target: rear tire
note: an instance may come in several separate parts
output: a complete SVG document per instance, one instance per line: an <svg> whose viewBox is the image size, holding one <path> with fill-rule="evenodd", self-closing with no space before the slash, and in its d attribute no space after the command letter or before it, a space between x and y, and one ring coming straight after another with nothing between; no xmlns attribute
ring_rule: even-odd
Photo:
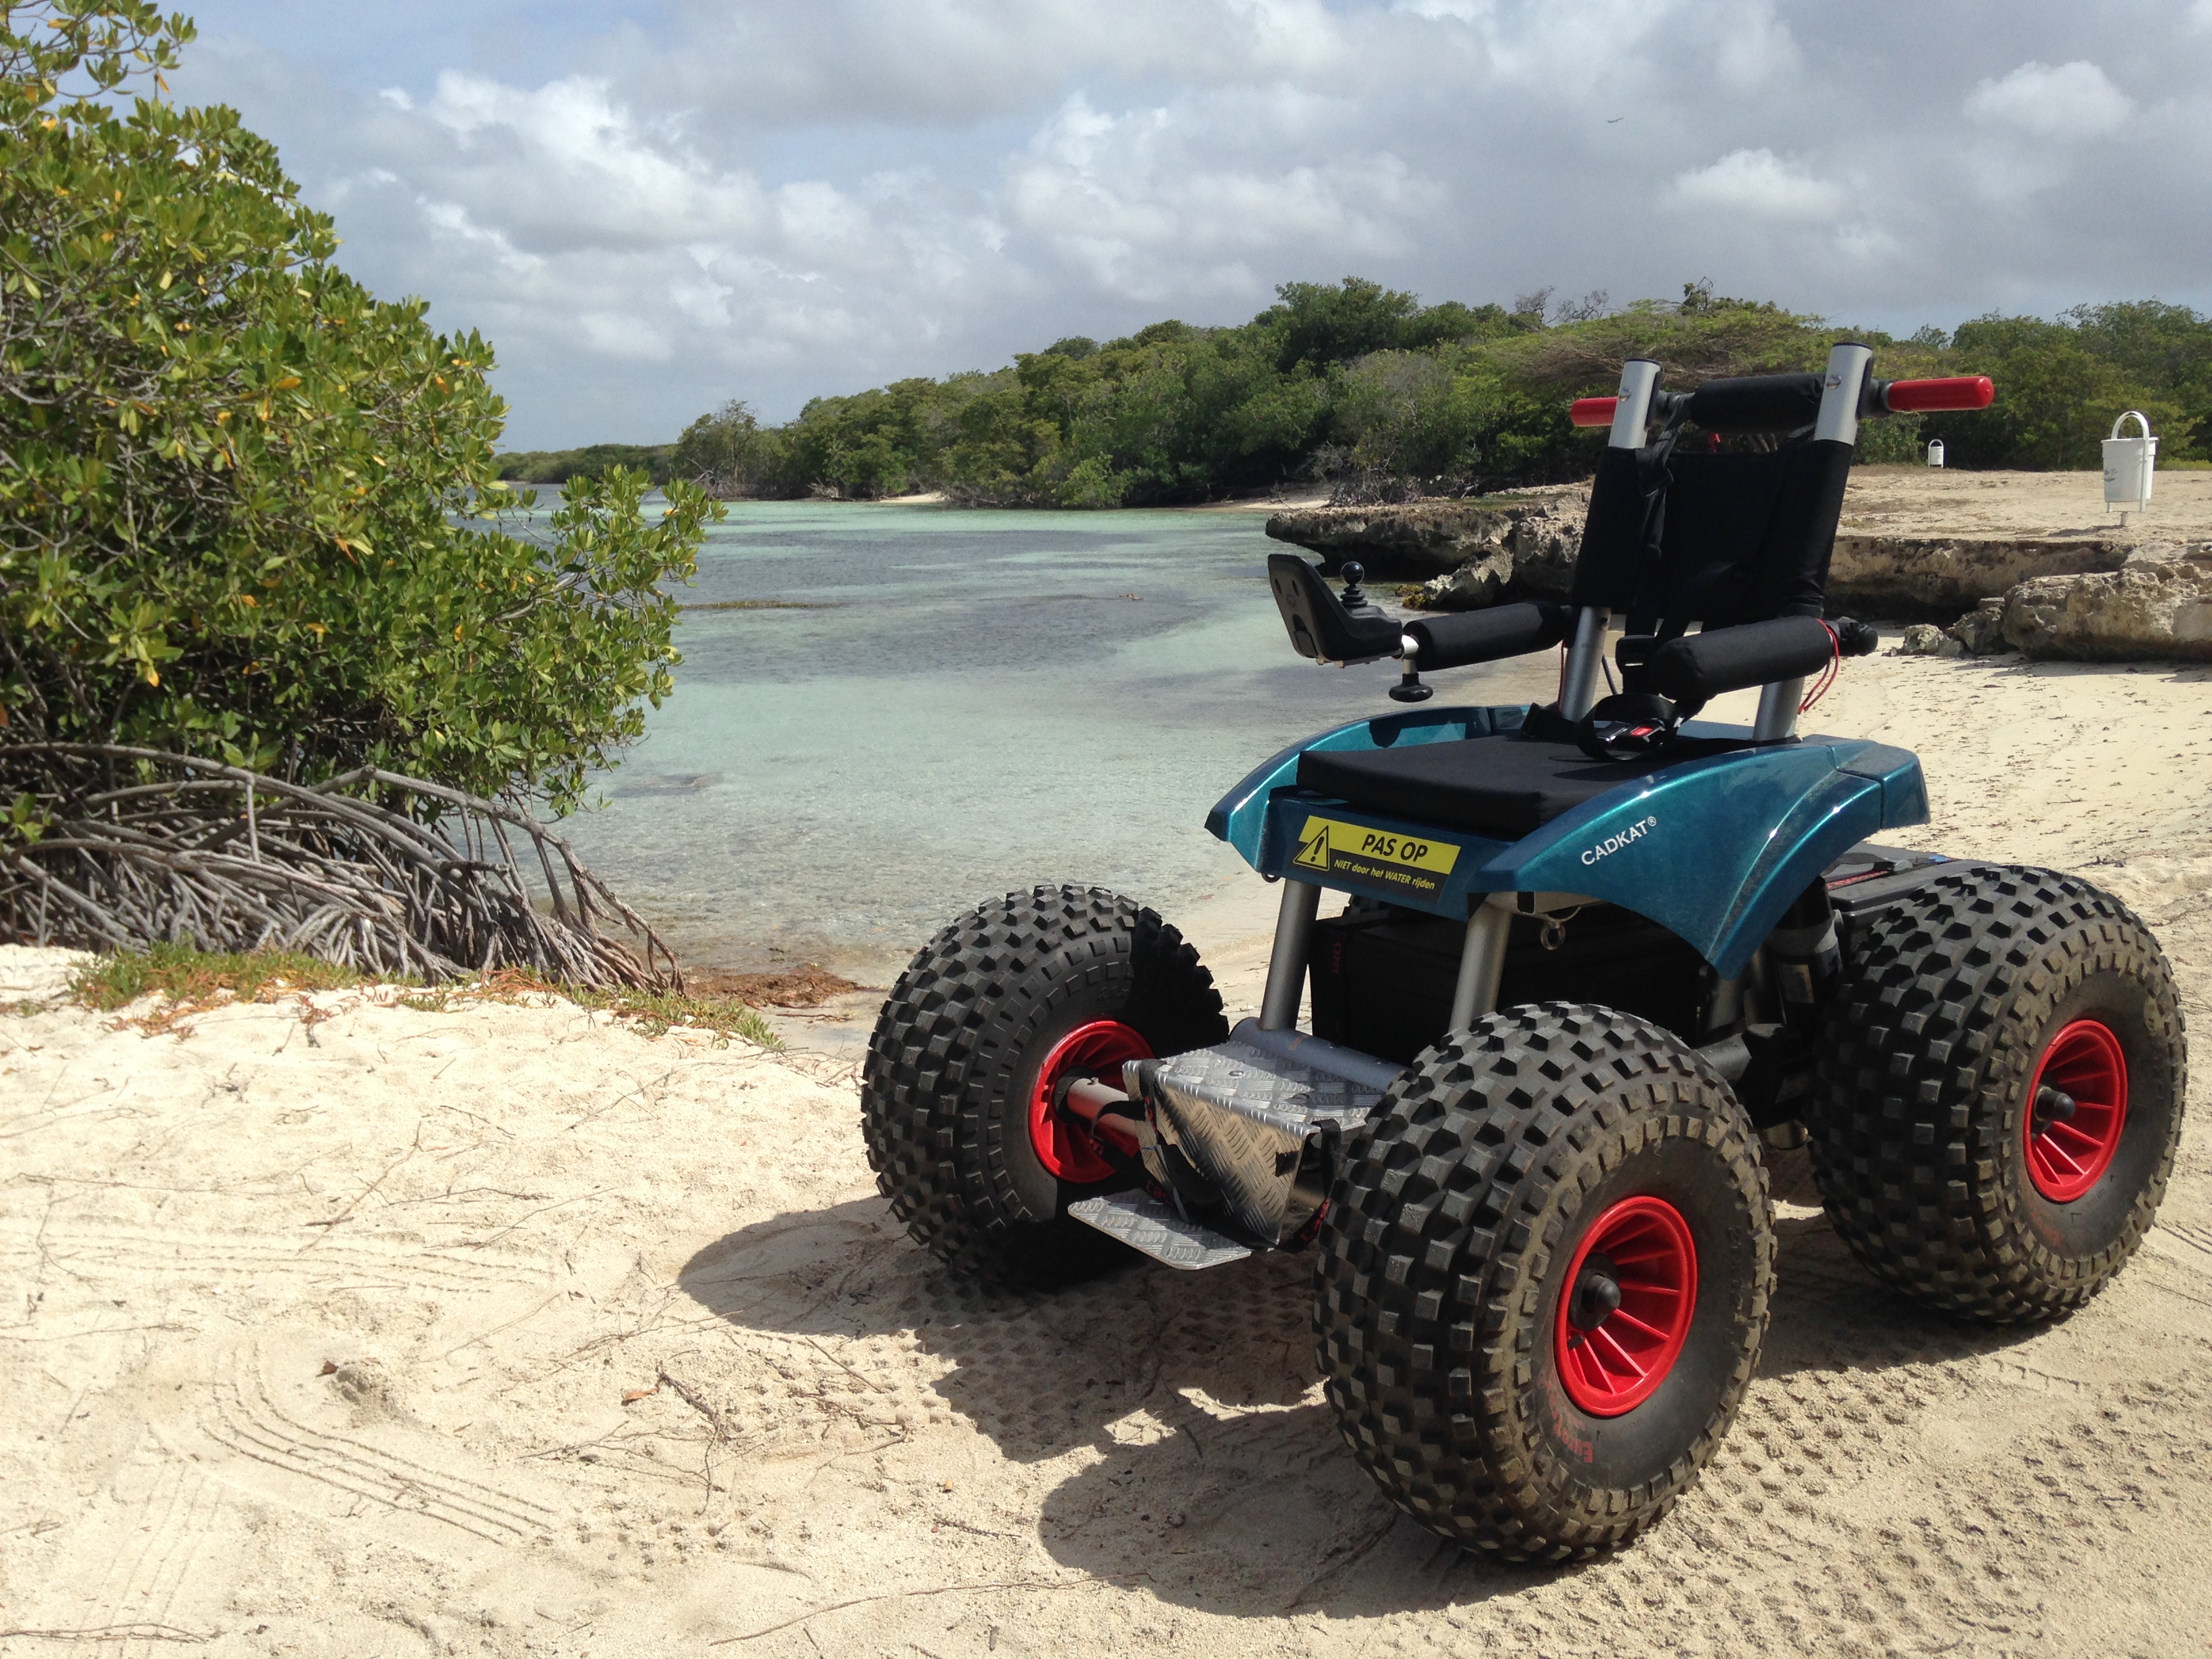
<svg viewBox="0 0 2212 1659"><path fill-rule="evenodd" d="M860 1091L865 1138L879 1188L914 1239L958 1269L1027 1283L1065 1282L1124 1259L1120 1245L1066 1213L1070 1202L1128 1185L1066 1121L1037 1108L1057 1077L1073 1071L1117 1080L1121 1059L1178 1054L1226 1036L1219 996L1193 949L1155 913L1101 888L1042 887L982 906L941 932L915 957L890 994L872 1037Z"/></svg>
<svg viewBox="0 0 2212 1659"><path fill-rule="evenodd" d="M1318 1360L1344 1438L1391 1498L1431 1530L1464 1547L1515 1560L1574 1559L1618 1547L1665 1515L1715 1452L1755 1368L1769 1313L1774 1249L1765 1182L1750 1124L1723 1081L1674 1036L1644 1021L1601 1008L1550 1002L1494 1012L1424 1054L1352 1138L1321 1238L1315 1301ZM1610 1271L1613 1304L1593 1299L1607 1288L1578 1269Z"/></svg>
<svg viewBox="0 0 2212 1659"><path fill-rule="evenodd" d="M2150 1227L2170 1175L2181 1127L2186 1066L2184 1025L2170 968L2147 927L2122 902L2085 882L2044 870L1979 866L1939 878L1882 912L1848 964L1825 1027L1820 1087L1807 1120L1814 1169L1832 1222L1860 1261L1885 1281L1934 1306L1996 1323L2046 1319L2081 1304L2120 1270ZM2037 1109L2037 1096L2062 1084L2081 1097L2065 1118Z"/></svg>

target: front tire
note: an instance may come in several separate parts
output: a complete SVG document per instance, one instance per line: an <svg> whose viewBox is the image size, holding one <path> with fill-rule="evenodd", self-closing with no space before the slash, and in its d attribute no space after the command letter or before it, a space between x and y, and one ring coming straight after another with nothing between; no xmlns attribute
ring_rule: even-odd
<svg viewBox="0 0 2212 1659"><path fill-rule="evenodd" d="M1352 1451L1399 1506L1444 1539L1509 1559L1565 1560L1616 1547L1665 1515L1715 1452L1754 1370L1769 1315L1774 1249L1765 1181L1750 1124L1725 1083L1674 1036L1644 1021L1601 1008L1550 1002L1492 1013L1426 1052L1384 1098L1370 1127L1352 1139L1321 1238L1316 1293L1316 1344L1328 1395Z"/></svg>
<svg viewBox="0 0 2212 1659"><path fill-rule="evenodd" d="M982 906L942 931L914 958L887 1000L871 1040L861 1089L864 1134L878 1187L914 1239L959 1270L1028 1283L1054 1283L1081 1276L1121 1259L1114 1241L1066 1214L1069 1203L1127 1184L1085 1136L1050 1109L1055 1083L1077 1073L1117 1080L1121 1060L1206 1047L1227 1036L1219 995L1193 949L1155 913L1101 888L1040 887Z"/></svg>
<svg viewBox="0 0 2212 1659"><path fill-rule="evenodd" d="M2085 882L2045 870L1982 866L1938 878L1882 913L1848 964L1824 1030L1820 1090L1808 1119L1814 1165L1832 1223L1861 1261L1884 1280L1936 1308L1996 1323L2047 1319L2080 1305L2118 1273L2151 1225L2171 1172L2182 1122L2186 1060L2183 1020L2170 968L2150 932L2124 903Z"/></svg>

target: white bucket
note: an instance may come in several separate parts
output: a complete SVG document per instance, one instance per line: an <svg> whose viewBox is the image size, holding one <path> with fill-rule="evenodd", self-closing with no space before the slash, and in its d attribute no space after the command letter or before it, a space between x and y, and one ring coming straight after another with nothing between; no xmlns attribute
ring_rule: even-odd
<svg viewBox="0 0 2212 1659"><path fill-rule="evenodd" d="M1942 439L1931 440L1927 447L1926 465L1932 468L1942 468L1945 465L1945 448Z"/></svg>
<svg viewBox="0 0 2212 1659"><path fill-rule="evenodd" d="M2139 411L2129 410L2115 420L2111 434L2102 444L2105 501L2109 505L2145 507L2152 497L2157 440L2151 433L2147 418ZM2119 435L2124 423L2131 419L2139 423L2141 436L2123 438Z"/></svg>

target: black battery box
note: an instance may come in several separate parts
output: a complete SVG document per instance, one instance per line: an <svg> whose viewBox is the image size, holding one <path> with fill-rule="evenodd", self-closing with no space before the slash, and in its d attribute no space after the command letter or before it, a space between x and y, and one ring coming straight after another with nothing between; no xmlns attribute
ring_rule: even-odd
<svg viewBox="0 0 2212 1659"><path fill-rule="evenodd" d="M1327 1040L1403 1064L1437 1040L1446 1028L1465 935L1464 923L1360 899L1341 915L1317 921L1310 969L1313 1032ZM1541 917L1516 915L1513 920L1499 997L1500 1007L1546 1000L1589 1002L1643 1016L1694 1044L1714 973L1692 948L1659 925L1619 906L1597 904L1563 916L1549 929ZM1941 854L1866 843L1853 847L1822 875L1847 951L1885 908L1942 872L1973 868Z"/></svg>
<svg viewBox="0 0 2212 1659"><path fill-rule="evenodd" d="M1404 1065L1443 1036L1448 1020L1466 931L1465 924L1413 911L1361 903L1338 917L1317 921L1310 968L1313 1032L1325 1039ZM1516 915L1511 925L1499 997L1500 1007L1552 1000L1595 1003L1644 1017L1692 1042L1711 973L1692 949L1662 927L1617 906L1593 905L1546 927L1543 918Z"/></svg>

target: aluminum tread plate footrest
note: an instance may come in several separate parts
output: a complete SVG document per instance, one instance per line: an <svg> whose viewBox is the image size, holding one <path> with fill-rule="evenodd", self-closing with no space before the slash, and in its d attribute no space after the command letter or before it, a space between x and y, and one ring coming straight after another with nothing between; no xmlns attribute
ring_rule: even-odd
<svg viewBox="0 0 2212 1659"><path fill-rule="evenodd" d="M1133 1190L1077 1201L1068 1206L1067 1214L1175 1269L1194 1271L1223 1265L1253 1255L1254 1249L1199 1224L1191 1222L1147 1193Z"/></svg>
<svg viewBox="0 0 2212 1659"><path fill-rule="evenodd" d="M1234 1225L1255 1240L1277 1243L1304 1218L1290 1214L1291 1196L1310 1137L1364 1119L1382 1094L1382 1078L1395 1076L1395 1069L1370 1056L1345 1054L1346 1065L1370 1074L1358 1081L1314 1063L1339 1051L1309 1039L1282 1054L1236 1037L1225 1042L1164 1059L1127 1062L1124 1069L1133 1094L1142 1094L1161 1139L1176 1148L1216 1189ZM1261 1039L1277 1045L1282 1040L1267 1033Z"/></svg>

